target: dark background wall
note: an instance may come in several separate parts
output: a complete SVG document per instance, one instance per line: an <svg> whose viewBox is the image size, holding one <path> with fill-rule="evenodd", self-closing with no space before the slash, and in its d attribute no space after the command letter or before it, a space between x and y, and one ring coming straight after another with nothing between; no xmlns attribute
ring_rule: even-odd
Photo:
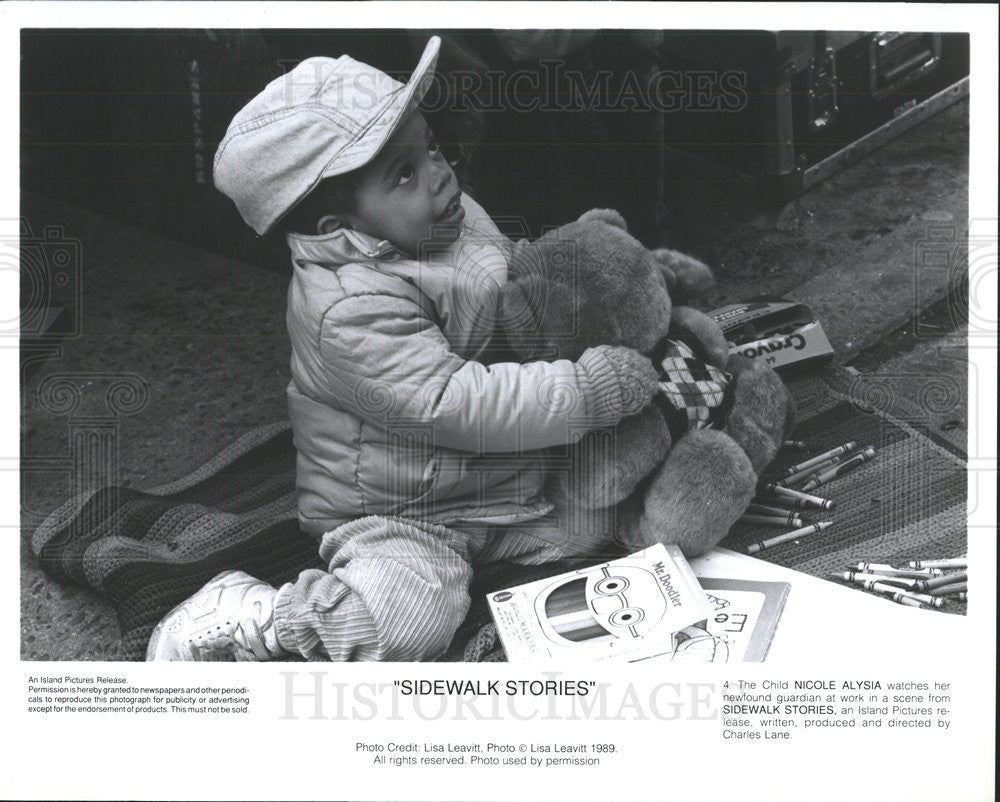
<svg viewBox="0 0 1000 802"><path fill-rule="evenodd" d="M22 34L22 99L21 188L76 203L116 216L140 226L240 258L258 261L265 258L271 244L257 240L243 225L231 204L214 190L211 183L211 159L232 115L280 69L277 60L259 34L161 31L25 30Z"/></svg>
<svg viewBox="0 0 1000 802"><path fill-rule="evenodd" d="M21 38L21 189L75 203L115 216L144 228L272 269L287 265L281 236L259 239L241 221L232 204L212 187L211 168L215 150L234 114L269 82L306 57L350 55L405 80L430 36L430 31L381 29L280 31L123 29L24 29ZM492 40L492 31L463 31L466 36Z"/></svg>
<svg viewBox="0 0 1000 802"><path fill-rule="evenodd" d="M431 32L418 30L282 30L24 29L21 40L21 189L107 213L149 230L272 269L287 269L287 254L280 236L258 239L241 220L230 202L211 186L211 166L215 151L233 115L264 85L307 56L349 54L405 80ZM477 122L472 116L430 119L440 139L476 141L472 188L494 215L529 215L534 207L541 222L555 225L594 205L614 206L629 215L626 205L654 206L651 173L662 173L654 133L688 153L738 162L729 166L750 173L765 172L775 139L773 108L766 102L787 72L794 71L800 84L822 47L837 46L842 93L836 126L814 133L804 126L807 91L790 82L794 108L794 160L777 172L782 180L846 145L892 116L901 103L922 101L968 71L968 36L947 34L946 53L957 52L927 78L877 102L867 95L868 42L859 35L792 32L666 32L659 66L695 71L735 66L753 75L741 113L667 113L666 135L643 123L637 113L604 115L604 122L629 122L628 130L604 132L593 115L541 114L488 114L470 134L456 129ZM493 30L448 31L438 70L461 69L477 65L514 69L498 49ZM624 31L604 31L598 49L624 72L638 68L627 59L635 52ZM689 229L682 219L685 206L669 191L673 231ZM652 197L638 205L635 197L644 188Z"/></svg>

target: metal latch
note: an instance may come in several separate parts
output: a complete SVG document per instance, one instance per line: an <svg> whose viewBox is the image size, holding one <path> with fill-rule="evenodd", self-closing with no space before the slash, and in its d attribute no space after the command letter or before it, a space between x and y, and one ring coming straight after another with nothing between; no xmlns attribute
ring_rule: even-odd
<svg viewBox="0 0 1000 802"><path fill-rule="evenodd" d="M808 71L807 84L806 107L809 126L812 131L820 131L829 127L835 120L839 112L837 92L836 54L834 49L829 47L811 61Z"/></svg>
<svg viewBox="0 0 1000 802"><path fill-rule="evenodd" d="M941 57L941 34L917 34L880 32L873 36L870 43L869 66L870 90L873 97L879 99L909 84L934 70L939 64Z"/></svg>

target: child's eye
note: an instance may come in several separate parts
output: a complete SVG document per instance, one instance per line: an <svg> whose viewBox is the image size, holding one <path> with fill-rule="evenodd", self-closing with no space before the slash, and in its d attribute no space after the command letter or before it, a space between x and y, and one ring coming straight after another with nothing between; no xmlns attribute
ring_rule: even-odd
<svg viewBox="0 0 1000 802"><path fill-rule="evenodd" d="M441 148L439 144L436 140L432 139L428 142L428 152L432 157L436 156L441 153Z"/></svg>
<svg viewBox="0 0 1000 802"><path fill-rule="evenodd" d="M397 178L397 185L405 184L414 178L416 173L413 167L409 165L405 165L400 171Z"/></svg>

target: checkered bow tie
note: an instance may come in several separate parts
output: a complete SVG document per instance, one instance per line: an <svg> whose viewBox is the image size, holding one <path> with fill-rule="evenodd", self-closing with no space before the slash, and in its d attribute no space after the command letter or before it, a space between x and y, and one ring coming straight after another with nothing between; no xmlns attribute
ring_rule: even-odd
<svg viewBox="0 0 1000 802"><path fill-rule="evenodd" d="M664 339L654 353L654 365L660 370L659 387L656 402L663 413L674 440L690 429L697 429L709 427L720 428L724 424L735 385L731 376L697 355L689 345L679 340Z"/></svg>

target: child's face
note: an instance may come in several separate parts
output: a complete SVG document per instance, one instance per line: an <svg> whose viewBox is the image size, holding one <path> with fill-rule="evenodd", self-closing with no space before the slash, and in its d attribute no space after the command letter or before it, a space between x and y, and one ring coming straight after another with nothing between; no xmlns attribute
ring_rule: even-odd
<svg viewBox="0 0 1000 802"><path fill-rule="evenodd" d="M359 182L354 193L354 212L344 216L344 220L352 229L392 242L396 247L418 256L422 242L449 242L456 239L464 216L457 179L442 153L421 113L415 112L397 131L374 160L359 171Z"/></svg>

